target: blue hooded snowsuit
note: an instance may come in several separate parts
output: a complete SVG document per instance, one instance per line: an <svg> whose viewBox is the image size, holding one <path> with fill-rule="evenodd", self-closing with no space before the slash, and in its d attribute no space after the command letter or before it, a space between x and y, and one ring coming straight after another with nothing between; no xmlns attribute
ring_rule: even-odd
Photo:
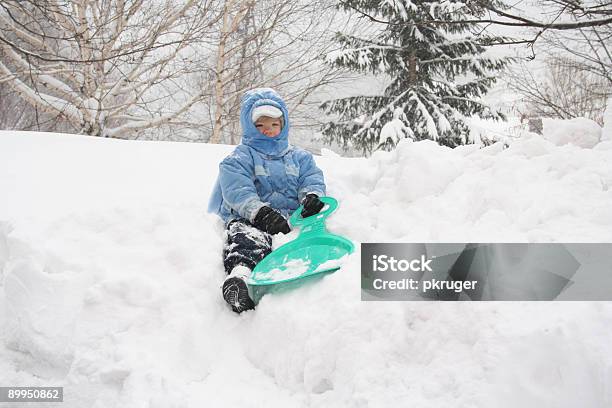
<svg viewBox="0 0 612 408"><path fill-rule="evenodd" d="M252 222L259 209L266 205L278 210L285 216L289 216L296 209L306 194L311 192L323 197L326 189L322 172L316 165L311 153L288 144L289 119L285 102L273 89L261 88L246 92L242 97L240 118L243 133L242 142L233 152L220 163L218 179L209 203L209 212L218 213L225 222L238 218L244 218ZM283 128L278 136L271 138L260 133L251 119L252 109L262 105L271 105L281 110L283 114Z"/></svg>

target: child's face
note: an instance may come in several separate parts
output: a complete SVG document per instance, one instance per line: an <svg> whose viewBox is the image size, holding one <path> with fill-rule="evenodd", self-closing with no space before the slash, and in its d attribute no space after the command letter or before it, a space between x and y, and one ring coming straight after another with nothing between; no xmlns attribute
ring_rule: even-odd
<svg viewBox="0 0 612 408"><path fill-rule="evenodd" d="M281 131L282 125L280 118L272 118L267 116L259 117L255 123L255 127L264 135L268 137L275 137L279 135Z"/></svg>

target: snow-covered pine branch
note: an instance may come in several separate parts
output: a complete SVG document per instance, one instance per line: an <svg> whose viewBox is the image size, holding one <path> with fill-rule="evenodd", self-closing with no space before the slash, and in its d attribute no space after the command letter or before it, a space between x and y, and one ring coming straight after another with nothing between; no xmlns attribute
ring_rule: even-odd
<svg viewBox="0 0 612 408"><path fill-rule="evenodd" d="M493 112L480 99L495 82L494 73L508 65L509 59L490 57L481 43L487 41L487 35L482 33L477 37L472 31L473 25L465 22L454 24L425 25L420 22L436 19L454 19L461 20L481 15L486 11L479 2L441 1L414 2L407 0L390 1L380 0L345 0L340 3L347 11L360 10L388 24L375 23L376 30L372 35L360 37L341 33L336 36L341 48L329 56L327 61L337 67L376 75L383 74L391 79L380 97L358 96L325 102L321 107L334 118L323 127L323 133L327 142L337 141L345 146L350 143L366 152L379 148L390 149L398 142L398 136L435 140L444 145L455 146L468 142L469 130L464 120L466 116L474 115L492 118L502 118L500 114Z"/></svg>

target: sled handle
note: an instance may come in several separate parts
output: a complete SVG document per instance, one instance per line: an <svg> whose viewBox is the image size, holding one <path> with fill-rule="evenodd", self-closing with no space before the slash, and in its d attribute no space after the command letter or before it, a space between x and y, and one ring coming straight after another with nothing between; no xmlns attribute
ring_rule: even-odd
<svg viewBox="0 0 612 408"><path fill-rule="evenodd" d="M290 219L291 226L300 226L304 227L309 226L316 223L323 223L326 218L338 207L338 201L332 197L324 196L319 198L322 202L329 207L320 212L309 217L304 218L301 216L301 212L303 209L303 205L301 205L295 210Z"/></svg>

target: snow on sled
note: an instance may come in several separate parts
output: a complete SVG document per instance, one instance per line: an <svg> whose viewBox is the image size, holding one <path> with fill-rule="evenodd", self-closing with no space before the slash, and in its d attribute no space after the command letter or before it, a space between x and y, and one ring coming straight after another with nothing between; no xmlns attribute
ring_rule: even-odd
<svg viewBox="0 0 612 408"><path fill-rule="evenodd" d="M264 294L281 289L290 289L301 285L309 278L318 277L338 270L342 263L342 258L354 251L354 244L349 240L341 236L329 233L325 226L325 220L338 206L338 201L331 197L320 197L321 201L326 205L321 212L306 218L301 217L302 205L297 209L290 218L291 226L300 226L300 234L296 239L283 245L272 252L256 265L247 281L250 296L255 302L259 301Z"/></svg>

